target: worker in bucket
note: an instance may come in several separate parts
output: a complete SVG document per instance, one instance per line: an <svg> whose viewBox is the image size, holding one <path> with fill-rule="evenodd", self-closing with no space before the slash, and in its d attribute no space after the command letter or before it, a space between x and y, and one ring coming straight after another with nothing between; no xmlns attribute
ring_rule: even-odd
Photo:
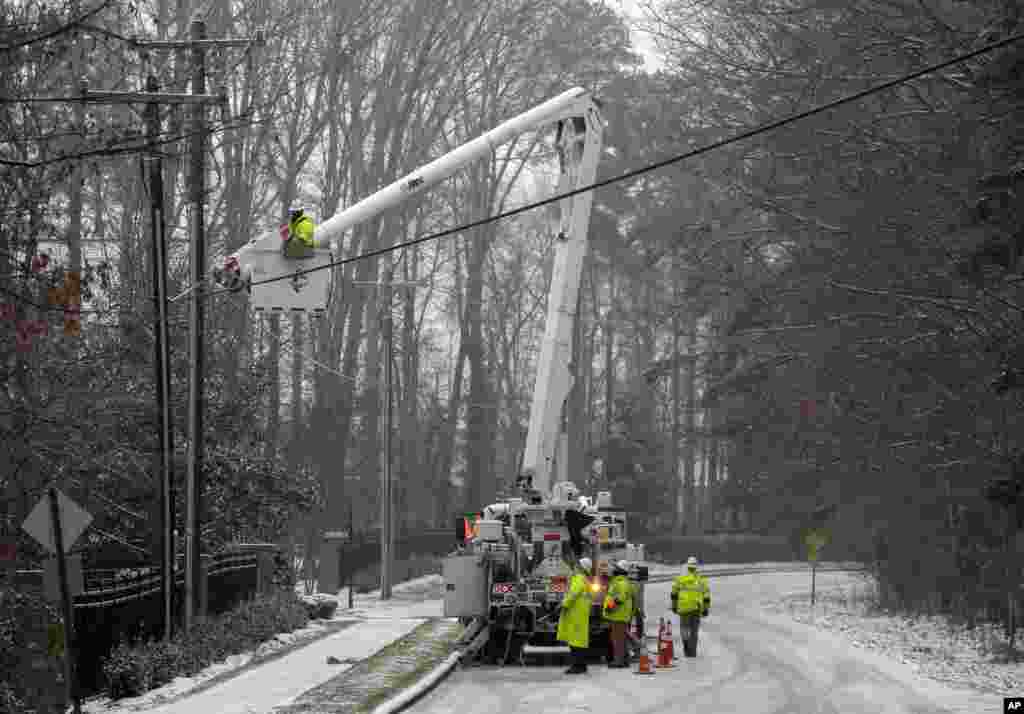
<svg viewBox="0 0 1024 714"><path fill-rule="evenodd" d="M628 563L620 560L612 565L612 577L609 582L607 593L603 601L602 616L609 624L613 655L613 661L609 664L609 668L624 668L629 666L626 660L626 642L628 625L632 619L634 606L634 593L633 586L628 577Z"/></svg>
<svg viewBox="0 0 1024 714"><path fill-rule="evenodd" d="M588 672L585 657L586 650L589 646L589 621L593 598L592 584L590 580L593 570L593 563L589 558L583 557L571 578L569 590L562 602L556 637L558 641L565 642L570 648L572 655L572 665L566 670L566 674L580 674Z"/></svg>
<svg viewBox="0 0 1024 714"><path fill-rule="evenodd" d="M698 573L698 562L695 556L690 556L686 562L687 573L676 578L671 589L671 608L680 618L680 637L682 641L685 657L696 657L700 620L709 614L711 600L707 579Z"/></svg>
<svg viewBox="0 0 1024 714"><path fill-rule="evenodd" d="M289 222L286 229L282 228L282 236L284 240L282 250L284 257L291 259L297 259L311 257L315 249L329 246L316 243L314 239L314 223L311 217L306 214L300 205L294 204L289 208Z"/></svg>

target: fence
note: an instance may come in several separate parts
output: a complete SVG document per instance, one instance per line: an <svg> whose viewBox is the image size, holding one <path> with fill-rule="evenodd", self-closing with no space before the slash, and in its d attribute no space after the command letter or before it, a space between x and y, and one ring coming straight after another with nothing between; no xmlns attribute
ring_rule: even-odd
<svg viewBox="0 0 1024 714"><path fill-rule="evenodd" d="M352 582L358 587L377 587L376 578L362 577L373 574L380 564L380 534L379 530L359 535L338 550L340 579L344 583ZM420 557L430 559L445 555L455 549L454 529L428 529L412 534L401 534L395 539L394 556L396 563Z"/></svg>
<svg viewBox="0 0 1024 714"><path fill-rule="evenodd" d="M83 693L86 697L102 690L102 661L118 643L155 638L161 635L164 616L161 581L158 568L146 567L129 574L108 570L83 570L83 592L73 598L80 683ZM203 596L207 615L219 615L255 594L268 574L263 554L233 552L204 557L205 585ZM172 611L176 629L182 627L184 620L184 575L179 571L175 582ZM22 586L42 593L42 571L22 571Z"/></svg>

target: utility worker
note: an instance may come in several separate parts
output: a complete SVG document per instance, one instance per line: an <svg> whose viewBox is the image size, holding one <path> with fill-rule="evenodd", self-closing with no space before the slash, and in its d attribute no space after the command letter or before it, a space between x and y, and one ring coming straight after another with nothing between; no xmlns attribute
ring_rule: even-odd
<svg viewBox="0 0 1024 714"><path fill-rule="evenodd" d="M612 575L603 604L602 611L603 618L609 622L610 630L610 636L613 652L613 661L608 667L615 668L623 668L628 667L625 650L627 627L633 616L634 602L634 593L633 586L628 577L628 564L624 561L619 561L613 564Z"/></svg>
<svg viewBox="0 0 1024 714"><path fill-rule="evenodd" d="M687 574L679 576L675 579L671 592L671 608L680 618L680 634L685 656L696 657L700 618L708 616L710 607L710 593L707 580L697 572L698 562L695 556L690 556L687 561Z"/></svg>
<svg viewBox="0 0 1024 714"><path fill-rule="evenodd" d="M318 244L314 239L314 224L312 218L307 215L302 207L294 204L289 210L289 221L286 235L283 228L282 230L284 240L282 248L283 254L286 258L295 259L311 257L315 248L324 248L330 246L323 244Z"/></svg>
<svg viewBox="0 0 1024 714"><path fill-rule="evenodd" d="M639 582L631 582L630 583L632 591L633 601L633 607L632 620L627 624L626 635L627 649L631 651L633 657L639 657L642 647L641 639L644 635L643 631L644 627L643 599L641 593ZM633 624L635 621L640 637L636 636L633 631Z"/></svg>
<svg viewBox="0 0 1024 714"><path fill-rule="evenodd" d="M592 573L592 562L589 558L583 557L571 578L569 590L562 602L556 637L558 641L565 642L570 647L572 654L572 665L566 670L566 674L579 674L588 672L585 658L586 650L589 646L589 623L593 594L589 577Z"/></svg>

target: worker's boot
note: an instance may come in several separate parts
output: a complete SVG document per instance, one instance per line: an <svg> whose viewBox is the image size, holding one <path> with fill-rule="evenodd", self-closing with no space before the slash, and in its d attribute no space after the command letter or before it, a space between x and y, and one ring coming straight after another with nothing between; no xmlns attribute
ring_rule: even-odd
<svg viewBox="0 0 1024 714"><path fill-rule="evenodd" d="M575 648L572 648L572 665L564 672L567 674L581 674L587 672L587 666L584 657L584 650Z"/></svg>

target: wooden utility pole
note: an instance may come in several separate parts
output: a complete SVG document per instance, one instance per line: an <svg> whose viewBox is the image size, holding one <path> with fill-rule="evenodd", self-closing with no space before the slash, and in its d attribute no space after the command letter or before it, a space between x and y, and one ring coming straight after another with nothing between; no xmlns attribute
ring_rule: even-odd
<svg viewBox="0 0 1024 714"><path fill-rule="evenodd" d="M160 104L211 103L224 101L224 95L160 93L156 78L150 74L144 92L90 90L85 79L81 83L81 95L86 101L108 103L144 103L146 107L146 132L150 155L147 160L151 195L152 264L154 311L155 362L159 439L158 471L160 475L160 548L163 630L164 639L169 639L173 631L174 548L174 498L172 460L173 449L170 404L170 376L167 281L163 170L158 141L161 133Z"/></svg>
<svg viewBox="0 0 1024 714"><path fill-rule="evenodd" d="M205 238L205 169L206 125L204 108L196 105L193 109L191 126L189 187L190 225L192 239L191 262L192 291L190 316L189 360L190 364L188 438L189 448L186 492L185 619L186 629L192 626L198 611L202 616L201 607L202 578L201 571L201 542L204 438L203 400L204 372L203 336L204 320L204 286L206 255ZM192 93L197 94L205 93L206 73L205 50L201 43L205 38L205 22L194 20L190 28L192 76Z"/></svg>
<svg viewBox="0 0 1024 714"><path fill-rule="evenodd" d="M84 173L81 160L73 162L70 182L68 222L68 272L82 274L82 226ZM73 35L74 43L72 50L72 65L73 77L77 79L83 77L83 54L81 33L77 32ZM82 142L85 126L85 107L81 101L74 104L75 129L78 133L78 142ZM76 18L80 16L80 0L73 0L71 6L72 16Z"/></svg>
<svg viewBox="0 0 1024 714"><path fill-rule="evenodd" d="M136 40L135 45L141 49L168 50L192 50L192 94L141 92L91 92L83 81L83 97L94 101L193 104L190 150L191 160L189 199L192 237L191 274L191 296L189 432L189 453L186 492L185 627L190 627L194 622L202 591L200 557L203 435L203 335L205 268L205 175L206 129L205 106L210 103L227 103L226 87L221 87L216 95L206 95L206 50L210 48L231 47L245 47L262 44L264 40L261 31L253 38L206 39L204 22L197 20L191 23L189 39L177 41L154 41ZM166 540L162 550L162 558L169 558ZM174 580L165 571L165 587ZM162 496L170 497L166 483L162 489ZM166 525L162 539L170 539ZM163 518L168 518L168 507L163 507ZM169 594L165 592L164 605L166 611Z"/></svg>
<svg viewBox="0 0 1024 714"><path fill-rule="evenodd" d="M173 447L170 405L170 362L169 355L167 275L163 167L158 144L161 128L159 103L154 101L147 104L147 137L150 154L147 160L149 174L151 209L153 297L154 303L154 336L157 409L158 407L160 494L160 547L162 598L164 623L163 634L166 641L173 635L174 549L173 537L175 520L172 461ZM147 77L146 92L153 94L159 93L159 85L154 74Z"/></svg>
<svg viewBox="0 0 1024 714"><path fill-rule="evenodd" d="M404 281L394 282L392 268L388 266L382 282L370 281L350 281L346 285L373 287L377 289L380 304L381 336L384 347L384 356L382 394L383 417L381 459L381 599L391 598L394 550L394 530L391 445L393 419L392 378L393 350L392 291L397 286L423 286L415 281Z"/></svg>
<svg viewBox="0 0 1024 714"><path fill-rule="evenodd" d="M383 371L384 385L382 392L384 400L383 419L383 426L381 516L381 599L386 600L391 598L393 559L393 527L391 453L392 409L392 318L391 311L392 307L391 290L392 274L390 266L385 273L384 282L381 287L382 335L385 348Z"/></svg>

